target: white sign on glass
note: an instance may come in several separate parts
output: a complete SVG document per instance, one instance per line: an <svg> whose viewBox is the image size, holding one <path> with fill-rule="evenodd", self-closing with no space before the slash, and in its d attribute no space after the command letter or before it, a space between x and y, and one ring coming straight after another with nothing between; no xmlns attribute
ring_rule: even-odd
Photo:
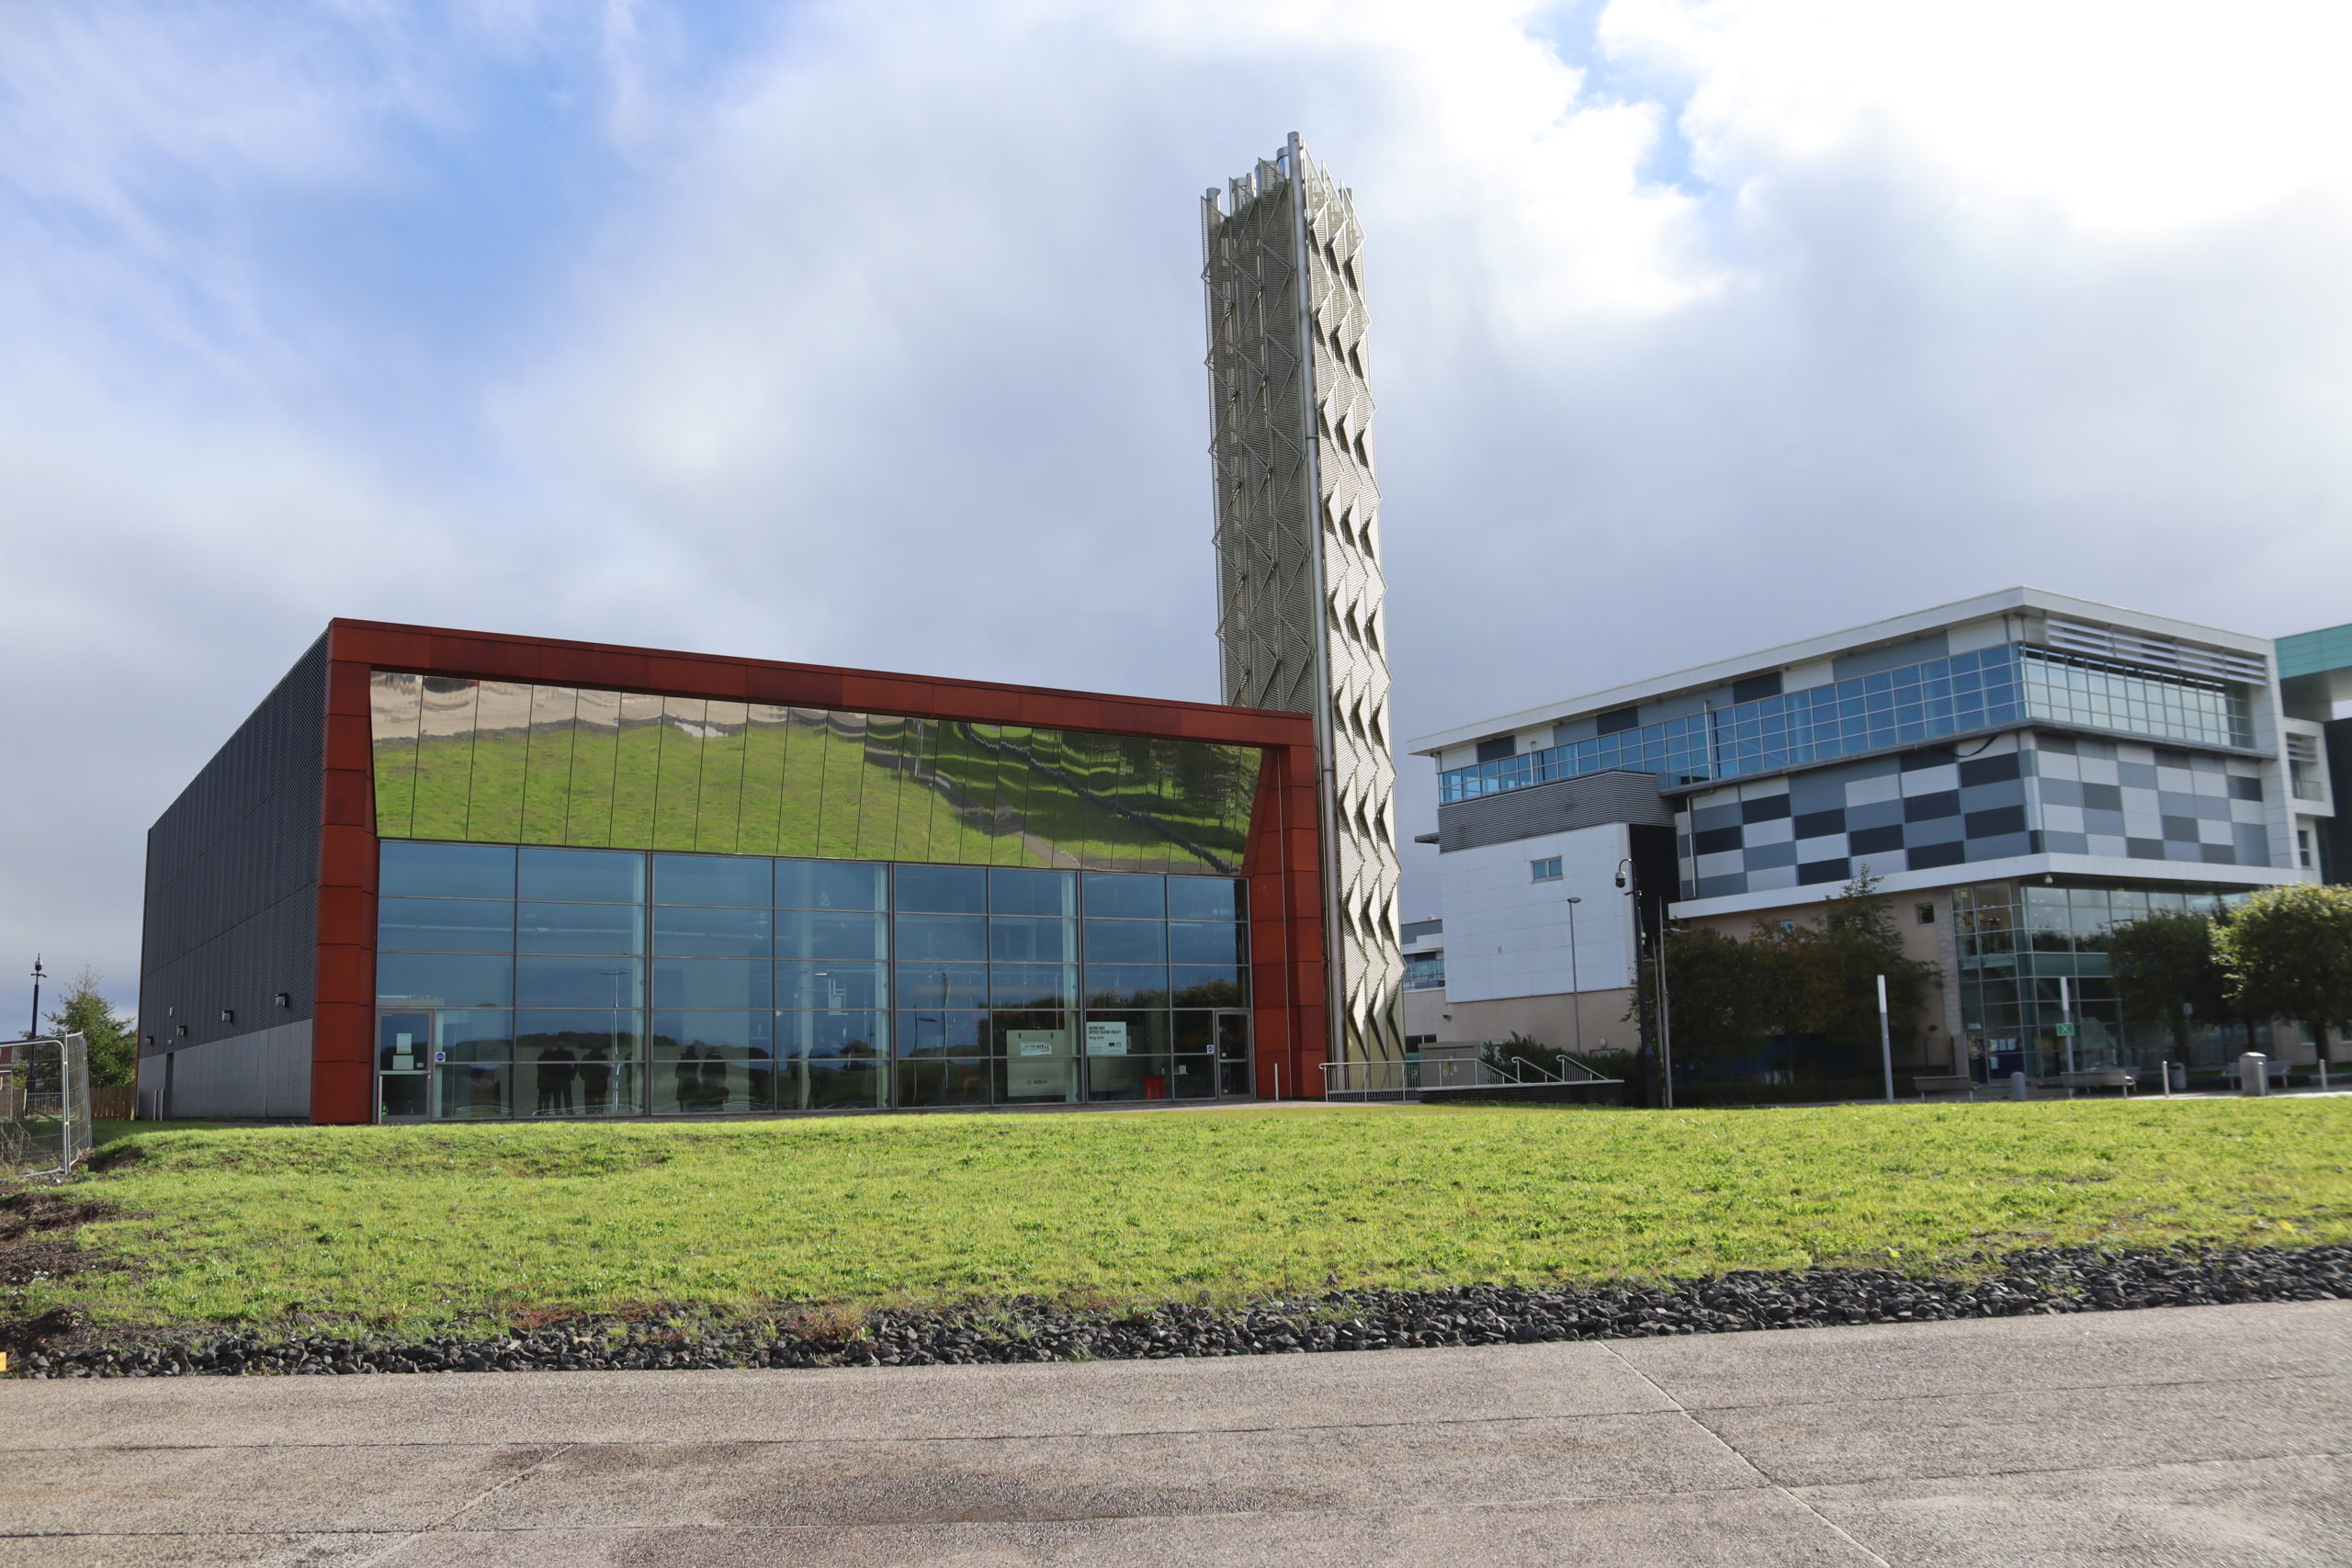
<svg viewBox="0 0 2352 1568"><path fill-rule="evenodd" d="M1090 1021L1085 1024L1085 1051L1089 1056L1123 1055L1128 1055L1128 1026L1125 1022Z"/></svg>

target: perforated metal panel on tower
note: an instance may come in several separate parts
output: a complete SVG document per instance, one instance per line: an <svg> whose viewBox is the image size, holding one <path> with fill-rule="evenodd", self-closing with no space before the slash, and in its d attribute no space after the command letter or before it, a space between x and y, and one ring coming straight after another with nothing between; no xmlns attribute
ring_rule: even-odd
<svg viewBox="0 0 2352 1568"><path fill-rule="evenodd" d="M1349 192L1315 164L1294 134L1281 153L1204 198L1204 251L1212 395L1222 684L1226 702L1316 715L1327 834L1325 870L1335 1058L1401 1059L1401 952L1388 670L1365 339L1363 237Z"/></svg>

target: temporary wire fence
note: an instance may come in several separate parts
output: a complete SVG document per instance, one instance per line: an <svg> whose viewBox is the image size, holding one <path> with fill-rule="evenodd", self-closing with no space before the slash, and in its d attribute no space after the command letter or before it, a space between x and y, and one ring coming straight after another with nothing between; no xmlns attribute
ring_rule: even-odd
<svg viewBox="0 0 2352 1568"><path fill-rule="evenodd" d="M80 1033L0 1043L0 1179L62 1181L92 1149L93 1138L85 1041Z"/></svg>

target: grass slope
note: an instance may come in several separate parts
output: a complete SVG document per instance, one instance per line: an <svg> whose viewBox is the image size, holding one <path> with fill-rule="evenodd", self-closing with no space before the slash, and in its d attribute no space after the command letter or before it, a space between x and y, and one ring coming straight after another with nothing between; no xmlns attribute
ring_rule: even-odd
<svg viewBox="0 0 2352 1568"><path fill-rule="evenodd" d="M919 1303L1032 1293L1106 1304L1347 1287L1656 1277L1851 1261L1951 1269L1977 1256L2029 1245L2305 1242L2352 1239L2351 1099L1601 1112L1524 1109L1331 1108L1125 1115L877 1117L727 1124L152 1131L118 1140L108 1168L76 1185L129 1215L86 1227L83 1243L131 1265L33 1286L26 1308L73 1302L116 1324L350 1322L409 1333L537 1309Z"/></svg>

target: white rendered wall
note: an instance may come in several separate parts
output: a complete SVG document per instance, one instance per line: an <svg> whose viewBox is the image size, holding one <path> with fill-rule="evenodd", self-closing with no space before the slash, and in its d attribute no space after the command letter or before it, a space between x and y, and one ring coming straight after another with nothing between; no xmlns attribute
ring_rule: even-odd
<svg viewBox="0 0 2352 1568"><path fill-rule="evenodd" d="M1447 998L1458 1002L1566 994L1574 981L1588 992L1629 987L1634 960L1630 898L1612 883L1620 862L1631 852L1623 824L1604 825L1442 854L1441 868ZM1555 856L1563 860L1563 879L1538 883L1531 877L1531 863ZM1569 896L1580 897L1575 918L1577 946L1573 966L1568 949Z"/></svg>

